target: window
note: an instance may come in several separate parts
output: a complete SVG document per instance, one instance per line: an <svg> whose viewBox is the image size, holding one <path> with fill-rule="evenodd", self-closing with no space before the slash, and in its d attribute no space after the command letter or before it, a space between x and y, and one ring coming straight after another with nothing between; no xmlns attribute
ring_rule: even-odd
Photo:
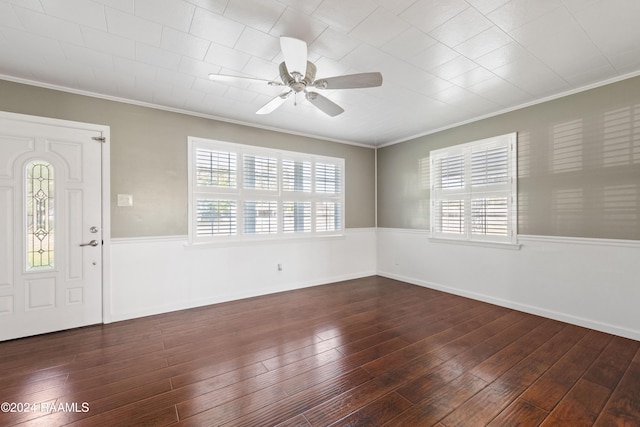
<svg viewBox="0 0 640 427"><path fill-rule="evenodd" d="M431 236L437 238L477 241L488 241L510 243L516 243L517 196L516 175L516 133L496 137L431 151L430 156L431 184Z"/></svg>
<svg viewBox="0 0 640 427"><path fill-rule="evenodd" d="M217 241L226 238L268 238L323 235L341 233L344 229L344 159L312 155L189 137L190 206L189 211L190 240L194 243Z"/></svg>
<svg viewBox="0 0 640 427"><path fill-rule="evenodd" d="M54 235L55 231L54 222L54 168L50 163L43 161L35 161L28 164L26 168L26 226L26 241L27 245L26 250L27 266L29 270L35 269L54 268Z"/></svg>

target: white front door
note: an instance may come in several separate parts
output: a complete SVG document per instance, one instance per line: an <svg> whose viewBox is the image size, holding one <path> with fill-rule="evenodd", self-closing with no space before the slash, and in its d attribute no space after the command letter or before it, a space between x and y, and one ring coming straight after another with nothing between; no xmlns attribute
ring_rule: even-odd
<svg viewBox="0 0 640 427"><path fill-rule="evenodd" d="M0 341L88 325L102 322L102 182L102 127L4 113L0 113Z"/></svg>

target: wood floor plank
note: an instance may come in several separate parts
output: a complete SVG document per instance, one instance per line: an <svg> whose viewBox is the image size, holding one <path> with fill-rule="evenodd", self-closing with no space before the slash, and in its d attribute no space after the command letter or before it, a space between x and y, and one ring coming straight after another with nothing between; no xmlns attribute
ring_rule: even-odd
<svg viewBox="0 0 640 427"><path fill-rule="evenodd" d="M604 427L605 426L617 425L624 426L640 425L640 359L633 361L630 365L601 413L597 419L595 425Z"/></svg>
<svg viewBox="0 0 640 427"><path fill-rule="evenodd" d="M639 342L634 341L619 337L614 337L598 358L585 374L584 379L593 383L601 385L612 390L616 387L622 376L633 359L640 346Z"/></svg>
<svg viewBox="0 0 640 427"><path fill-rule="evenodd" d="M400 414L383 425L386 427L404 427L427 426L434 425L474 395L489 385L480 378L468 373L464 373L452 381L436 389L426 398Z"/></svg>
<svg viewBox="0 0 640 427"><path fill-rule="evenodd" d="M488 424L489 427L506 427L529 426L537 426L548 416L548 412L535 406L530 403L520 399L517 399L511 404Z"/></svg>
<svg viewBox="0 0 640 427"><path fill-rule="evenodd" d="M459 427L466 426L473 427L486 425L514 400L520 395L525 388L505 383L499 381L495 381L484 388L458 407L440 422L447 427Z"/></svg>
<svg viewBox="0 0 640 427"><path fill-rule="evenodd" d="M546 419L542 422L541 426L563 426L567 425L582 426L589 426L593 425L604 406L611 393L611 390L603 386L596 384L584 379L580 379L570 391L552 411Z"/></svg>
<svg viewBox="0 0 640 427"><path fill-rule="evenodd" d="M42 408L87 403L89 411L60 411L0 412L0 426L9 426L202 426L250 427L259 426L434 426L597 425L640 425L640 342L377 276L373 276L208 306L4 342L0 342L0 401L31 403Z"/></svg>
<svg viewBox="0 0 640 427"><path fill-rule="evenodd" d="M296 414L301 414L329 399L347 392L372 379L371 375L361 369L357 369L340 376L334 377L329 380L305 389L300 392L280 400L273 404L265 406L255 411L241 417L235 419L228 424L237 427L251 427L263 425L272 425L279 424L287 420L296 418ZM301 417L308 426L309 424L305 417Z"/></svg>
<svg viewBox="0 0 640 427"><path fill-rule="evenodd" d="M331 424L330 427L351 427L355 426L370 427L378 426L394 418L396 414L400 413L412 406L412 404L398 394L392 392L380 398L340 420Z"/></svg>

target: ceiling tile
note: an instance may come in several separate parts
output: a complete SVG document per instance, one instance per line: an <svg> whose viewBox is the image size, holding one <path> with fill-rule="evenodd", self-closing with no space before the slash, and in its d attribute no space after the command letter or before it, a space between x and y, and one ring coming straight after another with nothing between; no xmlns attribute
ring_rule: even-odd
<svg viewBox="0 0 640 427"><path fill-rule="evenodd" d="M225 46L222 46L215 43L212 43L205 58L206 62L222 67L237 71L241 71L249 60L251 56L248 54L234 50Z"/></svg>
<svg viewBox="0 0 640 427"><path fill-rule="evenodd" d="M228 88L224 95L225 98L231 99L236 101L245 102L245 103L250 102L256 98L257 94L252 91L232 86Z"/></svg>
<svg viewBox="0 0 640 427"><path fill-rule="evenodd" d="M468 90L500 105L503 107L511 107L526 102L527 99L530 99L530 95L526 92L501 78L497 76L493 77L476 84L468 87Z"/></svg>
<svg viewBox="0 0 640 427"><path fill-rule="evenodd" d="M88 27L81 27L81 29L86 47L97 50L97 51L133 59L135 56L135 41L119 36Z"/></svg>
<svg viewBox="0 0 640 427"><path fill-rule="evenodd" d="M394 38L404 31L408 29L409 25L395 15L383 8L378 8L350 32L350 35L366 42L374 46L380 47Z"/></svg>
<svg viewBox="0 0 640 427"><path fill-rule="evenodd" d="M625 55L625 59L633 58L634 62L630 66L629 70L625 70L624 67L619 68L615 66L615 61L611 62L607 62L603 65L597 67L576 69L571 71L565 71L562 76L572 87L579 88L584 86L591 85L595 82L599 82L608 80L619 71L622 74L636 70L640 65L640 49L633 55Z"/></svg>
<svg viewBox="0 0 640 427"><path fill-rule="evenodd" d="M63 1L53 0L41 0L41 4L48 15L67 20L67 26L70 21L79 20L85 26L90 26L105 31L107 30L106 23L106 19L103 5L91 1L81 0L67 0Z"/></svg>
<svg viewBox="0 0 640 427"><path fill-rule="evenodd" d="M14 28L19 29L23 29L22 23L21 23L13 8L11 4L5 3L0 3L0 25L4 27Z"/></svg>
<svg viewBox="0 0 640 427"><path fill-rule="evenodd" d="M158 69L156 75L156 79L159 83L173 86L179 88L183 88L188 89L192 87L195 80L196 79L192 76L170 70L164 69Z"/></svg>
<svg viewBox="0 0 640 427"><path fill-rule="evenodd" d="M289 7L306 15L311 15L318 7L324 0L307 0L303 1L297 0L278 0L282 3L285 4Z"/></svg>
<svg viewBox="0 0 640 427"><path fill-rule="evenodd" d="M403 12L400 16L407 21L411 23L426 33L428 33L469 7L469 4L463 0L417 0L413 5Z"/></svg>
<svg viewBox="0 0 640 427"><path fill-rule="evenodd" d="M275 0L229 0L226 8L224 12L224 17L244 24L264 33L269 33L272 28L285 10L285 6Z"/></svg>
<svg viewBox="0 0 640 427"><path fill-rule="evenodd" d="M582 31L568 27L565 31L553 34L551 37L544 36L539 38L537 42L533 43L528 46L528 50L536 57L561 76L569 76L580 74L582 70L597 69L609 65L609 63L592 42Z"/></svg>
<svg viewBox="0 0 640 427"><path fill-rule="evenodd" d="M113 58L113 68L115 72L124 75L128 75L136 77L140 77L144 79L153 80L155 79L157 70L154 66L125 58L115 57L117 58Z"/></svg>
<svg viewBox="0 0 640 427"><path fill-rule="evenodd" d="M343 0L324 0L313 13L314 17L326 23L335 29L340 31L349 32L359 24L378 7L375 3L368 0L350 0L346 2Z"/></svg>
<svg viewBox="0 0 640 427"><path fill-rule="evenodd" d="M14 58L19 58L23 56L32 56L46 61L50 59L55 60L65 57L59 42L49 38L33 34L20 30L6 28L1 31L3 37L6 41L7 45L15 54Z"/></svg>
<svg viewBox="0 0 640 427"><path fill-rule="evenodd" d="M228 0L185 0L189 3L217 14L222 15L228 3Z"/></svg>
<svg viewBox="0 0 640 427"><path fill-rule="evenodd" d="M510 63L529 60L531 56L529 52L517 43L511 42L474 59L478 64L490 70L498 68Z"/></svg>
<svg viewBox="0 0 640 427"><path fill-rule="evenodd" d="M151 45L156 46L160 46L162 25L132 15L112 8L106 8L107 27L109 33L124 37Z"/></svg>
<svg viewBox="0 0 640 427"><path fill-rule="evenodd" d="M259 78L269 80L279 80L279 71L278 64L255 57L251 57L247 64L245 66L242 71L247 74Z"/></svg>
<svg viewBox="0 0 640 427"><path fill-rule="evenodd" d="M533 58L519 61L516 63L509 63L491 71L525 91L537 97L542 97L547 96L555 91L563 91L569 88L568 84L556 74L537 60Z"/></svg>
<svg viewBox="0 0 640 427"><path fill-rule="evenodd" d="M445 80L451 80L478 67L476 63L462 56L457 56L451 60L429 70L429 72Z"/></svg>
<svg viewBox="0 0 640 427"><path fill-rule="evenodd" d="M563 0L563 3L573 14L589 7L593 4L598 2L601 0Z"/></svg>
<svg viewBox="0 0 640 427"><path fill-rule="evenodd" d="M468 88L495 77L495 74L482 67L477 67L472 69L451 79L450 81L455 84L462 87Z"/></svg>
<svg viewBox="0 0 640 427"><path fill-rule="evenodd" d="M192 4L181 1L171 0L136 0L135 5L135 14L141 18L168 26L180 31L188 32L196 7Z"/></svg>
<svg viewBox="0 0 640 427"><path fill-rule="evenodd" d="M476 35L488 29L492 26L491 22L473 8L468 8L463 11L429 33L431 37L450 47L454 47L466 41Z"/></svg>
<svg viewBox="0 0 640 427"><path fill-rule="evenodd" d="M369 45L365 44L362 44L345 56L341 61L358 72L364 72L375 71L376 66L381 63L392 59L389 55L376 49Z"/></svg>
<svg viewBox="0 0 640 427"><path fill-rule="evenodd" d="M215 96L221 96L227 90L227 86L207 79L200 78L196 78L193 85L192 89L206 94L211 94Z"/></svg>
<svg viewBox="0 0 640 427"><path fill-rule="evenodd" d="M189 33L193 35L231 48L235 45L245 26L232 20L226 19L221 16L198 7L195 12Z"/></svg>
<svg viewBox="0 0 640 427"><path fill-rule="evenodd" d="M486 30L478 34L455 47L455 50L468 58L475 59L506 45L514 41L513 39L503 31L496 27L491 27Z"/></svg>
<svg viewBox="0 0 640 427"><path fill-rule="evenodd" d="M191 75L195 77L203 78L208 78L208 74L214 73L216 74L220 72L220 66L216 65L203 61L197 60L183 56L181 59L179 68L178 69L179 72Z"/></svg>
<svg viewBox="0 0 640 427"><path fill-rule="evenodd" d="M427 71L445 63L459 56L457 52L438 42L430 46L412 58L407 59L409 62Z"/></svg>
<svg viewBox="0 0 640 427"><path fill-rule="evenodd" d="M637 72L640 68L640 48L632 48L628 50L618 50L612 53L607 53L607 58L612 65L619 74L623 74L632 73L637 74Z"/></svg>
<svg viewBox="0 0 640 427"><path fill-rule="evenodd" d="M267 60L273 60L280 52L280 42L279 37L275 37L252 28L246 27L235 46L236 49L242 52Z"/></svg>
<svg viewBox="0 0 640 427"><path fill-rule="evenodd" d="M310 51L319 55L335 60L339 60L355 49L361 43L352 37L342 32L337 31L331 28L327 28L309 47Z"/></svg>
<svg viewBox="0 0 640 427"><path fill-rule="evenodd" d="M555 9L563 7L561 0L512 0L492 12L487 15L489 19L505 31L508 32L530 22Z"/></svg>
<svg viewBox="0 0 640 427"><path fill-rule="evenodd" d="M403 12L409 8L417 0L378 0L379 4L387 10L397 15L401 14Z"/></svg>
<svg viewBox="0 0 640 427"><path fill-rule="evenodd" d="M395 56L406 60L414 57L429 47L437 43L435 40L423 32L413 27L411 27L395 38L387 43L382 48L383 50Z"/></svg>
<svg viewBox="0 0 640 427"><path fill-rule="evenodd" d="M60 44L66 58L73 63L79 63L99 68L113 69L113 57L112 55L97 51L80 46L62 42Z"/></svg>
<svg viewBox="0 0 640 427"><path fill-rule="evenodd" d="M99 4L100 3L104 5L130 14L134 14L134 0L99 0Z"/></svg>
<svg viewBox="0 0 640 427"><path fill-rule="evenodd" d="M80 45L84 43L80 30L80 26L65 20L50 16L31 10L18 7L14 7L15 12L23 26L26 30L34 34L49 38L53 40L56 39L63 41Z"/></svg>
<svg viewBox="0 0 640 427"><path fill-rule="evenodd" d="M487 14L508 2L510 0L467 0L468 3L482 13L486 15ZM577 1L583 1L579 0Z"/></svg>
<svg viewBox="0 0 640 427"><path fill-rule="evenodd" d="M525 47L533 44L540 43L540 39L549 40L556 39L555 35L562 32L569 31L584 33L577 24L567 9L563 8L558 8L528 22L509 32L510 36Z"/></svg>
<svg viewBox="0 0 640 427"><path fill-rule="evenodd" d="M293 8L288 7L280 17L268 33L276 37L285 36L294 37L306 41L308 44L314 40L328 28L327 24L308 16Z"/></svg>
<svg viewBox="0 0 640 427"><path fill-rule="evenodd" d="M30 9L37 12L44 13L45 13L45 11L42 6L42 4L38 1L40 0L3 0L4 2L17 5L21 7Z"/></svg>
<svg viewBox="0 0 640 427"><path fill-rule="evenodd" d="M177 70L180 64L181 55L152 46L137 42L136 45L136 54L135 59L145 64L153 65L160 68L164 68L173 70Z"/></svg>
<svg viewBox="0 0 640 427"><path fill-rule="evenodd" d="M207 40L167 27L163 27L162 32L162 37L160 47L169 51L193 58L203 60L211 43Z"/></svg>
<svg viewBox="0 0 640 427"><path fill-rule="evenodd" d="M600 0L581 10L574 15L577 21L606 56L617 56L635 50L638 45L638 38L640 38L640 25L638 25L638 17L640 17L640 2L636 0L610 0L604 1ZM620 9L625 9L625 13L619 13Z"/></svg>

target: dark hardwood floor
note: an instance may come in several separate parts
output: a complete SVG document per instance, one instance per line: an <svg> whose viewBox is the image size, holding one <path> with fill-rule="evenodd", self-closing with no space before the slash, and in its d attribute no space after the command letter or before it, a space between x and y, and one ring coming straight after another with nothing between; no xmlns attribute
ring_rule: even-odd
<svg viewBox="0 0 640 427"><path fill-rule="evenodd" d="M0 343L0 402L13 402L12 408L21 412L0 413L0 425L57 426L124 426L128 425L229 426L532 426L635 426L640 425L640 342L627 339L379 277L372 277L99 326L91 327Z"/></svg>

